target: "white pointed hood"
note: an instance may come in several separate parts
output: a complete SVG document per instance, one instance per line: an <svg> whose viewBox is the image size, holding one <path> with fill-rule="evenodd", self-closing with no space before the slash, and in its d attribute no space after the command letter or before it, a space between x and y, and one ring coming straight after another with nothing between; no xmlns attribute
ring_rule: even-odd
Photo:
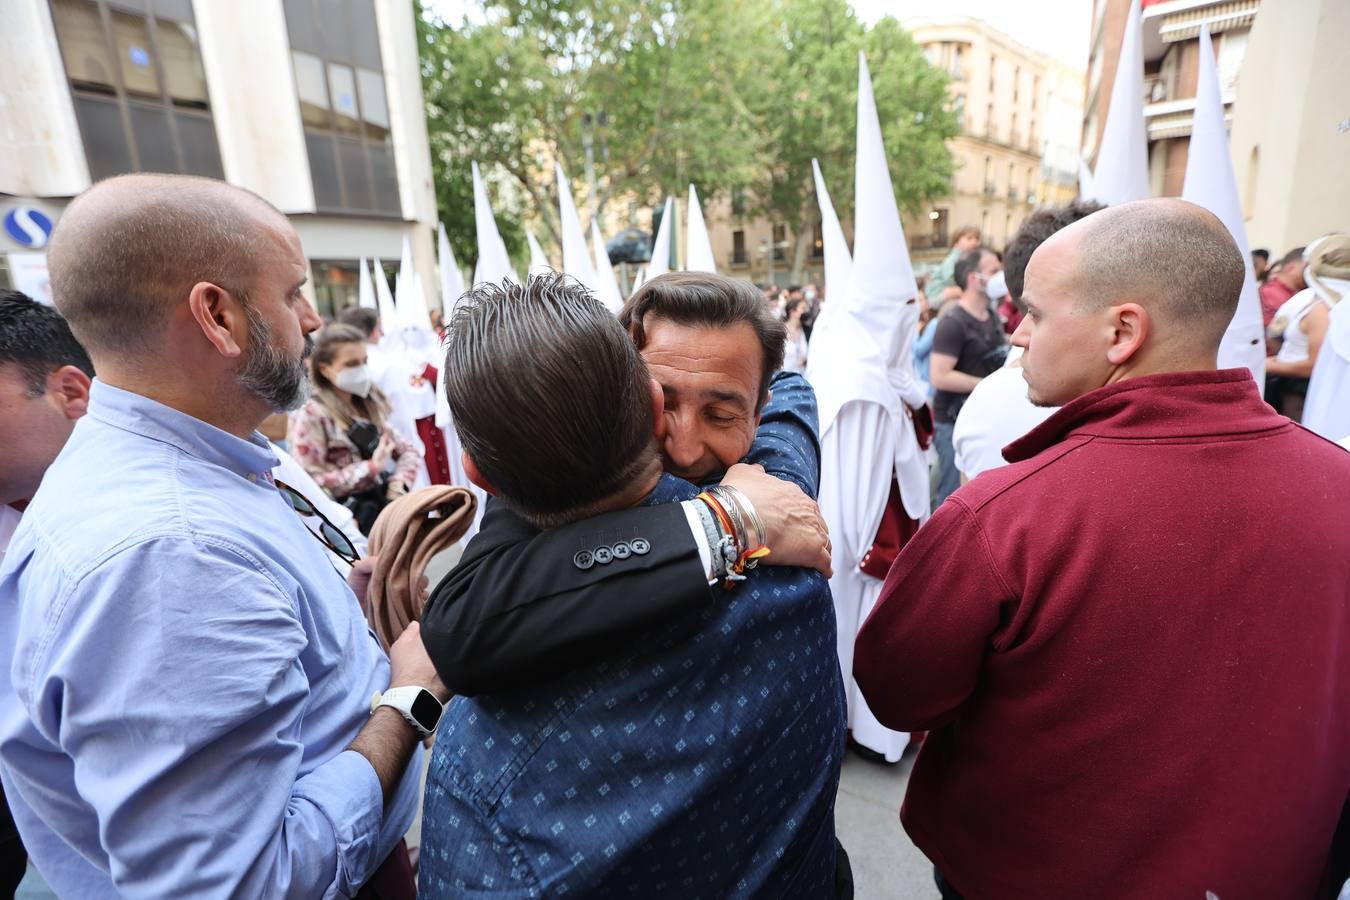
<svg viewBox="0 0 1350 900"><path fill-rule="evenodd" d="M440 284L441 311L443 322L432 322L433 327L438 327L448 320L459 300L465 292L463 278L452 250L444 225L438 222L438 264Z"/></svg>
<svg viewBox="0 0 1350 900"><path fill-rule="evenodd" d="M671 241L673 212L673 198L667 197L665 203L662 217L653 242L651 258L647 266L644 280L648 280L669 272L669 262Z"/></svg>
<svg viewBox="0 0 1350 900"><path fill-rule="evenodd" d="M474 283L490 282L498 283L507 278L519 282L519 278L513 269L503 241L498 230L488 198L485 185L476 162L472 162L472 171L478 252L478 258L474 274Z"/></svg>
<svg viewBox="0 0 1350 900"><path fill-rule="evenodd" d="M405 234L395 292L395 302L399 327L403 329L423 331L430 331L431 327L423 286L414 264L409 236Z"/></svg>
<svg viewBox="0 0 1350 900"><path fill-rule="evenodd" d="M544 251L532 232L527 231L526 236L530 254L530 259L528 275L532 277L551 271L552 267Z"/></svg>
<svg viewBox="0 0 1350 900"><path fill-rule="evenodd" d="M715 260L709 236L695 187L691 184L689 190L687 236L686 251L687 257L685 271L716 273Z"/></svg>
<svg viewBox="0 0 1350 900"><path fill-rule="evenodd" d="M640 289L647 279L646 267L642 266L638 266L635 272L631 288L630 295Z"/></svg>
<svg viewBox="0 0 1350 900"><path fill-rule="evenodd" d="M822 333L822 329L827 329L837 314L842 314L847 304L849 279L852 265L851 254L817 160L813 159L812 166L816 196L821 213L824 260L825 301L815 324L813 335Z"/></svg>
<svg viewBox="0 0 1350 900"><path fill-rule="evenodd" d="M555 164L560 204L560 217L562 232L563 271L593 292L598 288L593 260L587 250L585 238L570 188L570 184L560 164Z"/></svg>
<svg viewBox="0 0 1350 900"><path fill-rule="evenodd" d="M1199 41L1198 80L1193 123L1182 199L1206 208L1221 220L1237 244L1243 260L1245 275L1236 313L1221 341L1218 358L1219 368L1248 367L1259 385L1264 383L1265 352L1263 318L1247 240L1242 210L1229 151L1217 69L1207 24L1201 26Z"/></svg>
<svg viewBox="0 0 1350 900"><path fill-rule="evenodd" d="M597 297L609 310L617 315L623 307L624 300L597 221L593 219L591 225L591 241L597 280Z"/></svg>
<svg viewBox="0 0 1350 900"><path fill-rule="evenodd" d="M396 306L386 278L382 262L377 258L373 261L372 270L372 279L374 283L381 328L384 336L380 346L384 347L395 341L395 335L399 328Z"/></svg>
<svg viewBox="0 0 1350 900"><path fill-rule="evenodd" d="M370 276L367 260L362 256L359 261L358 288L358 304L360 308L371 309L377 309L377 304L373 282Z"/></svg>
<svg viewBox="0 0 1350 900"><path fill-rule="evenodd" d="M853 401L873 402L887 409L899 437L893 449L895 470L907 514L922 521L929 513L928 466L904 406L921 407L928 397L914 374L911 353L918 318L917 289L889 173L865 55L860 52L855 177L855 237L844 315L835 319L818 346L811 346L813 383L817 390L821 435L827 434L845 405ZM874 532L877 523L867 523Z"/></svg>
<svg viewBox="0 0 1350 900"><path fill-rule="evenodd" d="M1106 121L1093 175L1094 199L1109 205L1149 198L1147 140L1144 117L1142 36L1139 0L1132 0L1126 24Z"/></svg>

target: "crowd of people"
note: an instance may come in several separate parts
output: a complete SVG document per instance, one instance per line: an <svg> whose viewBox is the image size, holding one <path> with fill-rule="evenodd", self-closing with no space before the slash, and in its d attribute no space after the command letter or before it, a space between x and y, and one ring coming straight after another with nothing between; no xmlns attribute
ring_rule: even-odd
<svg viewBox="0 0 1350 900"><path fill-rule="evenodd" d="M454 303L441 348L388 344L376 313L352 309L325 323L302 294L307 260L287 218L249 192L207 179L142 175L104 180L69 204L50 241L54 309L9 291L0 301L0 659L11 681L0 702L0 779L15 828L0 837L0 894L27 875L61 897L428 897L491 896L852 897L852 866L834 823L843 754L894 764L907 745L920 747L901 817L944 897L1331 898L1347 879L1345 802L1350 789L1350 455L1326 438L1348 438L1350 239L1327 236L1283 258L1261 287L1272 342L1265 401L1248 371L1215 366L1247 269L1232 238L1212 214L1175 199L1039 210L997 251L965 228L917 295L873 295L864 310L809 285L784 292L708 273L674 272L647 281L615 316L578 282L553 272L474 288ZM423 589L386 532L415 533L408 510L422 488L462 480L490 499L450 574ZM852 314L889 316L885 382L847 400L853 374L826 381ZM841 491L869 475L840 461L857 452L880 473L876 528L839 527ZM388 595L411 607L394 632L372 610ZM257 429L280 414L283 432L269 441ZM417 853L403 839L421 809ZM831 303L833 344L816 324Z"/></svg>

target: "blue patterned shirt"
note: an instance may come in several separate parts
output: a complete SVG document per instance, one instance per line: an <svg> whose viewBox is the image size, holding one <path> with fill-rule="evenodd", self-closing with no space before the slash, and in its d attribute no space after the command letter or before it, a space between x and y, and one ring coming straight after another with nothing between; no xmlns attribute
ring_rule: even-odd
<svg viewBox="0 0 1350 900"><path fill-rule="evenodd" d="M31 502L0 567L0 664L13 689L0 695L0 776L29 855L56 894L64 898L351 897L403 836L417 810L418 755L387 805L370 761L347 748L368 717L372 693L388 687L389 667L352 594L316 541L269 480L277 459L261 434L244 440L159 403L95 380L88 409Z"/></svg>
<svg viewBox="0 0 1350 900"><path fill-rule="evenodd" d="M726 598L688 621L654 630L610 658L540 688L453 701L438 736L427 786L419 881L423 897L471 896L832 897L835 872L834 806L845 734L844 700L837 656L833 606L826 579L812 570L762 567ZM749 460L796 482L814 496L820 472L814 394L801 376L780 374ZM691 499L698 488L666 474L646 502L653 505Z"/></svg>

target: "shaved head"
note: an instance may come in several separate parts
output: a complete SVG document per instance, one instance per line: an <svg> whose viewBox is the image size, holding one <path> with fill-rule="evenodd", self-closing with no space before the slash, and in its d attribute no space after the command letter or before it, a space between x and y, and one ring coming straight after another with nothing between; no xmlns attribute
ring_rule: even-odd
<svg viewBox="0 0 1350 900"><path fill-rule="evenodd" d="M91 355L127 360L158 343L174 305L185 303L194 284L211 282L246 304L259 264L292 229L277 209L249 191L210 179L183 176L137 174L103 180L76 198L63 214L51 238L48 258L54 302Z"/></svg>
<svg viewBox="0 0 1350 900"><path fill-rule="evenodd" d="M1129 301L1140 303L1170 329L1175 328L1217 345L1235 314L1245 275L1244 259L1224 223L1203 207L1177 199L1154 199L1123 204L1101 210L1064 229L1058 236L1077 241L1080 303L1090 310Z"/></svg>
<svg viewBox="0 0 1350 900"><path fill-rule="evenodd" d="M1236 310L1245 275L1245 261L1228 231L1215 216L1195 204L1173 199L1152 199L1102 209L1054 233L1035 250L1026 266L1022 300L1028 312L1011 341L1025 350L1021 362L1030 400L1037 405L1059 406L1100 387L1140 375L1214 368L1220 342Z"/></svg>

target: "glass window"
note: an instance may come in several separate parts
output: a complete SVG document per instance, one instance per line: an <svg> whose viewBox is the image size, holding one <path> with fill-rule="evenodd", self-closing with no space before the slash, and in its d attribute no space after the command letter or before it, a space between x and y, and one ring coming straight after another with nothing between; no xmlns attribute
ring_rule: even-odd
<svg viewBox="0 0 1350 900"><path fill-rule="evenodd" d="M105 93L116 93L112 66L109 60L107 45L97 5L91 0L53 0L52 9L54 22L61 46L67 76L73 87Z"/></svg>
<svg viewBox="0 0 1350 900"><path fill-rule="evenodd" d="M183 155L184 167L187 172L220 179L224 178L223 167L213 125L209 115L204 115L194 112L181 111L174 114L180 143Z"/></svg>
<svg viewBox="0 0 1350 900"><path fill-rule="evenodd" d="M139 171L150 172L177 173L180 169L169 124L168 112L163 106L155 104L129 103L128 108L132 132L139 154Z"/></svg>
<svg viewBox="0 0 1350 900"><path fill-rule="evenodd" d="M147 18L123 12L112 12L111 17L116 50L118 55L124 90L130 95L157 98L161 96L158 77L158 70L150 38Z"/></svg>
<svg viewBox="0 0 1350 900"><path fill-rule="evenodd" d="M745 232L742 230L737 230L733 232L733 254L732 261L733 265L745 265L747 261L746 252Z"/></svg>
<svg viewBox="0 0 1350 900"><path fill-rule="evenodd" d="M146 171L222 176L220 153L209 109L209 96L189 0L51 0L53 17L92 176L96 179L129 172Z"/></svg>
<svg viewBox="0 0 1350 900"><path fill-rule="evenodd" d="M772 227L773 259L776 261L781 261L785 259L785 252L786 248L783 246L786 242L786 228L784 224L777 224Z"/></svg>
<svg viewBox="0 0 1350 900"><path fill-rule="evenodd" d="M74 101L76 115L84 141L91 177L95 181L115 175L136 171L132 161L130 146L125 133L118 104L115 99L75 94Z"/></svg>
<svg viewBox="0 0 1350 900"><path fill-rule="evenodd" d="M322 211L374 213L398 217L402 210L390 131L390 111L380 55L379 36L373 0L283 0L317 206Z"/></svg>
<svg viewBox="0 0 1350 900"><path fill-rule="evenodd" d="M816 259L820 259L824 257L823 244L823 230L822 223L816 222L813 229L812 257Z"/></svg>
<svg viewBox="0 0 1350 900"><path fill-rule="evenodd" d="M292 51L292 57L304 126L309 126L326 129L331 127L327 85L325 80L323 63L318 57L298 51Z"/></svg>
<svg viewBox="0 0 1350 900"><path fill-rule="evenodd" d="M381 67L378 30L374 6L369 0L347 0L349 35L354 53L353 62L358 66L379 71Z"/></svg>
<svg viewBox="0 0 1350 900"><path fill-rule="evenodd" d="M329 63L327 67L331 102L335 115L336 128L339 132L347 134L361 134L361 128L358 111L355 81L352 68L344 65Z"/></svg>
<svg viewBox="0 0 1350 900"><path fill-rule="evenodd" d="M385 92L385 84L383 76L368 69L358 68L356 74L361 113L365 124L365 134L374 140L383 141L389 134L389 118Z"/></svg>
<svg viewBox="0 0 1350 900"><path fill-rule="evenodd" d="M204 109L208 106L207 84L202 66L195 27L191 24L167 20L158 20L156 31L165 80L166 89L172 104Z"/></svg>

